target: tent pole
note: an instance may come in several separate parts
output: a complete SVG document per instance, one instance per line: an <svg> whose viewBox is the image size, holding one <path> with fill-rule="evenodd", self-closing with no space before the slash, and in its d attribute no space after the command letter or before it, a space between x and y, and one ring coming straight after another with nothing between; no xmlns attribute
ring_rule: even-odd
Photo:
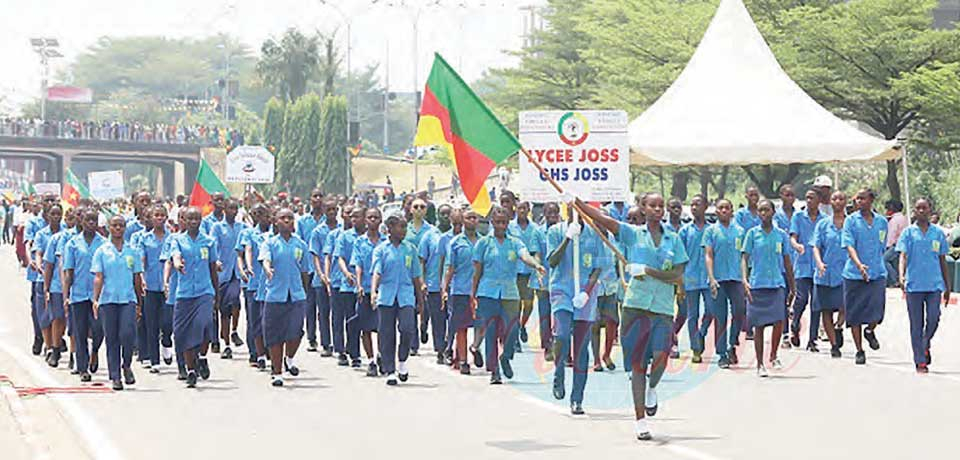
<svg viewBox="0 0 960 460"><path fill-rule="evenodd" d="M908 172L908 151L906 143L905 141L902 147L902 164L904 177L903 182L904 200L905 198L904 208L905 214L909 222L911 218L911 207L909 183Z"/></svg>
<svg viewBox="0 0 960 460"><path fill-rule="evenodd" d="M840 190L839 175L839 161L835 161L834 164L833 172L834 178L833 189L836 190Z"/></svg>

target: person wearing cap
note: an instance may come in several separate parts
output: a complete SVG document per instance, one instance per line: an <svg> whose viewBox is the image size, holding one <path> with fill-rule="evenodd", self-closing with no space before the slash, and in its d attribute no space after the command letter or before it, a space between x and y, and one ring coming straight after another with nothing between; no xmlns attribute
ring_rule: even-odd
<svg viewBox="0 0 960 460"><path fill-rule="evenodd" d="M816 177L811 187L819 194L819 204L818 209L821 215L823 215L829 218L833 216L833 209L830 203L831 202L833 182L827 175L821 175Z"/></svg>

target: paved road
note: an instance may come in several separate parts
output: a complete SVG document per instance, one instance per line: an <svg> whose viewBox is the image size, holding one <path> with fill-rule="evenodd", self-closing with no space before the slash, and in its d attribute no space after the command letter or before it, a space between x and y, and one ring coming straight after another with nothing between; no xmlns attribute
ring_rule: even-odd
<svg viewBox="0 0 960 460"><path fill-rule="evenodd" d="M743 354L740 369L719 372L714 365L692 367L686 355L672 362L661 390L661 412L652 425L657 441L640 444L633 436L628 380L622 372L590 373L583 417L570 416L565 402L554 402L548 394L552 365L528 349L516 359L517 377L503 386L490 387L484 374L462 377L435 365L432 352L412 360L410 382L393 389L354 370L336 367L335 360L304 352L298 357L303 373L281 389L270 388L268 375L252 371L243 359L211 361L213 377L195 390L186 390L169 367L158 377L137 369L138 383L132 391L14 397L10 383L0 383L5 400L0 405L0 439L4 459L49 458L157 459L214 458L238 459L309 453L325 458L375 458L383 456L426 459L548 458L552 460L600 455L610 458L681 459L820 458L948 458L958 422L949 408L960 408L960 310L954 307L945 311L935 344L933 373L916 376L910 357L905 310L899 291L888 291L887 321L878 331L883 350L869 354L867 366L854 367L851 344L844 347L845 358L833 361L826 353L784 352L785 371L763 380L754 375L751 352ZM78 386L78 381L63 367L51 369L29 354L30 333L26 284L8 246L0 249L0 285L6 301L0 303L0 373L18 388ZM95 377L95 384L106 383L103 369Z"/></svg>

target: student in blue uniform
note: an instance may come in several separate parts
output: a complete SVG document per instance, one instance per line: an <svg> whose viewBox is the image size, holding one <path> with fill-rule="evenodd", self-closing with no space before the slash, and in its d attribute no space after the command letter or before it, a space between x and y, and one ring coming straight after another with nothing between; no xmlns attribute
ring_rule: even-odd
<svg viewBox="0 0 960 460"><path fill-rule="evenodd" d="M122 216L116 215L109 219L110 240L98 248L93 255L90 270L95 275L92 302L94 315L102 317L107 353L109 377L114 391L124 390L124 384L131 385L136 383L131 367L135 336L136 321L142 312L138 302L138 293L142 293L143 285L142 274L143 270L141 253L123 240L126 223ZM121 370L124 377L121 382Z"/></svg>
<svg viewBox="0 0 960 460"><path fill-rule="evenodd" d="M416 340L415 334L416 328L414 311L421 288L422 267L417 260L417 250L413 243L406 241L407 222L401 216L390 216L386 222L389 238L386 242L380 244L374 249L372 259L371 303L379 312L378 339L382 363L382 372L387 375L386 385L396 385L398 380L405 383L409 377L406 361L410 353L411 343ZM396 339L399 330L399 341Z"/></svg>
<svg viewBox="0 0 960 460"><path fill-rule="evenodd" d="M566 223L553 226L547 233L547 260L551 269L549 284L556 361L553 384L553 396L560 401L565 398L565 381L566 361L572 350L573 356L573 384L570 400L571 413L578 416L584 413L582 406L588 372L589 348L592 327L597 315L597 285L600 274L601 241L596 232L589 228L583 228L582 219L571 212ZM579 280L574 280L574 268L579 265ZM574 244L578 245L578 258L574 257Z"/></svg>
<svg viewBox="0 0 960 460"><path fill-rule="evenodd" d="M758 209L761 220L761 225L748 230L744 237L741 268L744 292L747 302L747 316L750 327L754 329L754 347L756 356L758 376L764 377L768 376L763 356L764 346L764 330L769 326L774 326L771 338L770 361L773 370L782 370L782 365L777 355L786 319L786 311L782 307L795 297L795 285L792 262L787 251L790 241L786 233L773 224L774 209L771 201L764 199L759 202Z"/></svg>
<svg viewBox="0 0 960 460"><path fill-rule="evenodd" d="M447 323L446 312L441 291L442 267L443 254L445 250L442 243L443 234L436 228L423 237L418 248L419 258L418 262L422 264L424 294L426 301L423 315L428 316L428 321L430 325L430 335L433 341L433 347L437 355L436 362L441 365L445 364L444 354L447 347L446 340L446 333Z"/></svg>
<svg viewBox="0 0 960 460"><path fill-rule="evenodd" d="M740 331L746 326L746 310L743 287L741 283L740 262L744 231L732 218L733 213L732 202L721 198L716 205L718 221L708 227L704 235L704 257L712 301L707 305L712 305L711 312L713 318L716 352L719 356L718 366L724 369L738 362L736 347L739 343ZM727 319L733 317L731 322L728 335Z"/></svg>
<svg viewBox="0 0 960 460"><path fill-rule="evenodd" d="M304 323L303 304L306 300L306 291L310 288L309 269L309 253L306 243L294 233L295 219L294 213L285 207L278 212L276 220L277 233L262 243L259 256L266 279L266 300L263 311L264 342L269 351L271 360L271 385L276 387L283 386L282 372L286 370L291 376L299 376L299 369L294 363L294 358L303 335Z"/></svg>
<svg viewBox="0 0 960 460"><path fill-rule="evenodd" d="M69 364L72 375L79 375L75 359L76 345L73 335L71 322L67 320L67 305L64 300L65 296L62 286L62 250L66 242L76 234L76 208L71 208L65 213L63 230L52 235L43 253L44 282L47 295L47 318L51 323L51 335L56 348L61 349L64 331L70 338L69 349L70 353Z"/></svg>
<svg viewBox="0 0 960 460"><path fill-rule="evenodd" d="M778 191L779 196L781 200L781 205L776 207L776 211L774 217L774 225L785 232L790 235L791 227L791 223L796 213L795 205L796 199L796 194L792 184L782 184ZM791 348L790 331L790 327L785 327L783 333L781 347L785 349ZM798 252L792 243L787 249L792 261L796 264L798 256ZM784 305L786 318L790 318L791 305ZM747 339L752 340L753 329L748 327ZM799 298L801 288L798 281L798 296ZM811 297L808 293L807 297Z"/></svg>
<svg viewBox="0 0 960 460"><path fill-rule="evenodd" d="M325 245L329 234L339 229L337 218L338 207L335 200L327 199L324 205L324 221L315 227L309 238L308 243L312 257L314 269L314 276L312 282L312 287L315 292L316 304L320 335L320 345L323 349L321 357L329 357L333 355L331 337L331 285L326 263ZM308 353L317 351L317 328L310 329L316 323L307 320ZM308 307L306 314L311 314Z"/></svg>
<svg viewBox="0 0 960 460"><path fill-rule="evenodd" d="M545 361L554 361L552 322L549 288L549 281L550 273L549 264L546 264L546 273L542 282L537 276L530 277L530 288L536 291L540 341ZM538 254L547 254L547 233L552 226L560 223L560 206L554 202L548 202L543 205L543 224L537 227L536 241ZM615 336L616 332L611 333L608 324L612 317L610 311L604 309L605 305L598 305L601 321L597 325L594 336L598 338L600 326L607 327L607 337ZM619 319L615 304L613 314Z"/></svg>
<svg viewBox="0 0 960 460"><path fill-rule="evenodd" d="M682 278L688 258L681 240L677 234L664 229L661 224L664 212L664 200L659 194L648 194L643 201L646 225L641 227L621 223L606 216L597 209L587 205L578 199L575 204L599 226L615 235L620 243L628 249L625 255L629 263L624 271L630 278L623 303L621 335L625 358L630 363L632 392L636 420L635 433L639 440L651 440L652 436L645 417L656 415L658 408L658 398L656 389L665 371L671 345L671 330L675 305L675 285ZM648 366L650 370L649 380L647 376Z"/></svg>
<svg viewBox="0 0 960 460"><path fill-rule="evenodd" d="M342 234L351 230L353 225L352 214L353 206L346 205L341 208L342 227L329 232L323 246L324 268L329 284L329 300L331 312L332 344L332 351L338 355L338 360L345 352L345 317L343 311L339 308L342 304L340 300L340 287L346 283L343 272L339 268L335 250L337 242Z"/></svg>
<svg viewBox="0 0 960 460"><path fill-rule="evenodd" d="M622 222L626 222L627 217L630 207L625 202L621 201L617 201L615 202L611 202L606 205L604 209L605 209L610 217L618 221Z"/></svg>
<svg viewBox="0 0 960 460"><path fill-rule="evenodd" d="M43 289L43 280L40 272L42 268L36 264L34 257L34 241L37 233L47 225L46 212L53 203L45 199L35 207L38 213L27 221L24 227L23 237L27 260L26 278L31 288L31 317L34 328L34 334L33 355L40 355L43 350L44 341L40 323L43 313L44 296ZM48 360L53 350L46 350Z"/></svg>
<svg viewBox="0 0 960 460"><path fill-rule="evenodd" d="M943 231L937 226L930 223L931 206L928 199L920 198L915 203L913 215L915 222L902 232L895 248L900 253L899 268L900 283L906 293L913 359L918 373L925 374L929 372L928 367L931 362L930 346L939 323L941 296L944 306L949 304L951 289L951 284L945 257L948 252L948 245Z"/></svg>
<svg viewBox="0 0 960 460"><path fill-rule="evenodd" d="M339 287L338 293L333 299L334 350L338 355L338 365L343 366L351 365L355 368L362 366L358 355L350 362L347 356L346 342L347 338L346 332L348 319L356 315L357 292L355 272L348 267L356 239L366 233L366 208L361 205L356 205L351 211L350 216L351 228L339 234L332 254L333 270L339 271L342 276L342 281Z"/></svg>
<svg viewBox="0 0 960 460"><path fill-rule="evenodd" d="M410 208L410 215L408 219L406 235L404 241L412 244L415 248L419 248L421 243L426 236L437 228L424 219L428 210L428 205L424 199L416 198L411 201ZM419 316L419 322L420 340L412 342L410 353L414 356L418 355L420 343L426 344L428 340L429 315L421 312L425 306L418 304L414 314ZM418 295L418 302L420 298Z"/></svg>
<svg viewBox="0 0 960 460"><path fill-rule="evenodd" d="M378 376L378 368L373 345L373 332L376 332L379 325L379 313L371 303L371 285L373 270L373 250L388 238L380 232L382 217L380 210L376 208L367 208L366 213L366 233L356 240L349 264L355 275L358 287L356 313L354 317L348 319L347 326L347 348L354 360L358 362L361 342L368 362L367 367L367 376L374 377Z"/></svg>
<svg viewBox="0 0 960 460"><path fill-rule="evenodd" d="M508 379L513 378L513 371L510 364L516 347L519 321L519 293L516 281L517 260L519 260L536 270L541 277L546 273L544 268L530 255L522 241L516 237L506 234L510 219L508 211L500 206L491 210L490 217L494 231L478 241L473 253L474 271L471 292L471 303L476 306L479 319L483 322L487 370L491 372L491 384L501 384L500 368ZM503 342L503 354L499 356L498 341Z"/></svg>
<svg viewBox="0 0 960 460"><path fill-rule="evenodd" d="M841 236L845 217L847 199L843 192L837 191L832 194L830 201L833 212L831 216L826 216L817 223L812 240L810 244L817 270L814 277L814 297L813 308L815 312L819 313L831 346L831 357L840 359L843 340L844 302L842 280L842 272L848 257L847 250L841 247ZM838 318L834 320L834 313L838 313Z"/></svg>
<svg viewBox="0 0 960 460"><path fill-rule="evenodd" d="M149 361L149 373L159 373L159 367L161 356L161 336L160 332L163 327L163 315L165 306L163 274L165 262L161 260L161 254L167 245L167 241L171 236L166 227L167 213L166 209L162 204L151 207L144 211L152 220L152 230L140 234L135 243L142 256L142 264L144 272L145 293L142 304L142 316L145 327L145 340L146 348L140 351L141 355ZM169 340L171 336L165 334L162 350L164 362L168 364L172 363L172 344Z"/></svg>
<svg viewBox="0 0 960 460"><path fill-rule="evenodd" d="M454 331L454 339L453 368L459 370L462 375L470 375L470 366L467 360L467 331L473 323L474 312L470 300L471 285L473 277L473 251L479 239L477 228L479 221L479 215L473 209L466 209L462 212L463 220L463 231L451 240L445 259L445 272L442 289L442 296L447 299L447 306L451 311L449 327Z"/></svg>
<svg viewBox="0 0 960 460"><path fill-rule="evenodd" d="M42 294L42 307L38 315L38 321L44 341L45 347L48 351L47 364L53 367L57 367L61 356L62 338L65 323L62 296L51 296L50 281L47 277L47 264L44 260L51 241L61 233L62 209L60 205L55 204L47 208L45 217L48 225L36 233L33 246L32 263L41 269L39 279L43 287ZM55 322L59 325L54 327Z"/></svg>
<svg viewBox="0 0 960 460"><path fill-rule="evenodd" d="M310 208L309 212L299 217L296 223L296 233L309 246L313 232L317 227L322 225L326 222L324 202L324 195L321 189L315 188L310 195ZM307 292L307 299L304 307L308 344L307 352L316 352L318 348L316 333L319 318L317 292L315 283L319 283L319 279L316 275L316 269L313 262L313 256L311 255L309 273L312 281L311 288ZM334 222L336 217L334 209Z"/></svg>
<svg viewBox="0 0 960 460"><path fill-rule="evenodd" d="M758 189L753 186L746 188L745 196L748 205L737 210L735 214L735 221L745 232L761 224L761 219L758 213L758 204L760 197Z"/></svg>
<svg viewBox="0 0 960 460"><path fill-rule="evenodd" d="M667 202L667 214L666 218L662 223L662 225L665 229L678 234L683 224L682 222L683 204L682 200L677 197L671 197Z"/></svg>
<svg viewBox="0 0 960 460"><path fill-rule="evenodd" d="M216 307L219 313L220 325L214 324L214 334L216 335L219 328L219 339L225 343L221 355L221 359L232 359L231 343L238 347L244 344L237 331L240 314L240 289L241 279L236 258L233 254L241 231L246 228L246 224L235 220L240 208L237 200L231 197L225 201L223 219L213 225L210 230L210 234L217 248L216 252L221 255L219 265L217 302Z"/></svg>
<svg viewBox="0 0 960 460"><path fill-rule="evenodd" d="M151 196L148 192L142 191L133 194L131 198L133 205L134 213L126 219L126 228L124 232L124 240L129 242L133 235L152 226L152 220L147 211L151 202Z"/></svg>
<svg viewBox="0 0 960 460"><path fill-rule="evenodd" d="M841 246L847 250L849 257L844 267L843 274L844 296L846 312L846 323L851 330L856 350L856 364L866 364L866 357L862 347L862 339L866 337L871 349L878 350L880 346L875 334L875 328L883 320L885 309L885 291L886 269L883 259L887 234L887 220L881 215L873 211L872 206L876 196L872 189L861 189L855 197L857 211L847 217L842 231Z"/></svg>
<svg viewBox="0 0 960 460"><path fill-rule="evenodd" d="M449 298L443 294L442 285L442 280L445 273L446 260L452 239L463 232L463 209L451 209L449 215L450 229L441 234L439 241L440 251L441 255L439 263L441 274L441 310L444 317L446 331L445 338L444 363L453 367L459 367L453 358L453 346L456 330L450 326L450 321L452 314L452 309L449 304Z"/></svg>
<svg viewBox="0 0 960 460"><path fill-rule="evenodd" d="M200 230L202 219L200 209L196 207L189 207L181 211L184 215L186 232L177 235L172 239L170 256L172 260L173 268L179 272L174 314L175 348L184 358L187 375L186 381L189 388L196 387L198 374L204 380L209 378L210 372L207 354L212 338L214 316L213 312L217 283L217 262L219 258L214 240Z"/></svg>
<svg viewBox="0 0 960 460"><path fill-rule="evenodd" d="M245 295L245 299L247 323L247 345L250 351L251 363L262 371L266 369L266 347L264 342L262 322L265 293L263 266L259 259L260 245L271 236L271 225L273 220L270 208L262 203L258 203L250 210L255 226L244 229L237 243L237 250L243 262L244 273L248 280L248 285Z"/></svg>
<svg viewBox="0 0 960 460"><path fill-rule="evenodd" d="M224 216L224 208L226 199L224 193L220 192L211 193L211 203L213 206L213 211L202 219L200 230L205 234L210 235L213 225L223 220Z"/></svg>
<svg viewBox="0 0 960 460"><path fill-rule="evenodd" d="M62 249L63 259L63 290L66 294L65 305L69 305L69 314L77 348L76 364L79 372L81 382L91 382L91 374L96 372L99 366L98 353L103 340L103 329L98 317L94 317L92 304L93 276L90 269L93 254L102 244L106 243L106 239L97 232L99 213L95 208L86 208L81 213L81 232L69 240ZM92 346L88 342L88 338L92 338Z"/></svg>
<svg viewBox="0 0 960 460"><path fill-rule="evenodd" d="M187 227L185 218L186 212L178 212L176 227L178 231L167 238L159 258L163 263L163 281L165 301L162 317L161 333L165 336L164 340L170 340L174 332L174 316L177 299L176 295L179 284L179 273L173 266L172 252L174 243L178 235L186 233ZM183 352L177 348L175 343L171 341L174 345L174 354L176 358L178 370L177 380L186 382L187 372Z"/></svg>
<svg viewBox="0 0 960 460"><path fill-rule="evenodd" d="M815 353L819 351L816 344L818 334L820 326L820 318L813 310L813 288L815 267L810 245L817 224L826 217L819 213L819 194L813 190L808 190L805 195L806 206L804 211L793 215L789 231L792 252L787 252L793 261L793 271L796 282L796 294L791 309L793 315L790 330L791 334L790 339L792 346L800 347L800 322L808 304L810 304L810 318L808 326L808 338L806 346L807 350Z"/></svg>
<svg viewBox="0 0 960 460"><path fill-rule="evenodd" d="M510 223L513 230L512 235L520 239L524 244L531 256L542 265L547 265L541 261L547 256L539 252L537 225L529 220L531 209L530 202L522 201L516 205L516 218ZM519 338L522 343L527 343L528 337L526 326L533 311L534 301L534 290L530 288L530 279L537 277L532 276L532 270L521 262L518 266L517 284L520 295L520 321ZM518 347L518 351L522 348Z"/></svg>
<svg viewBox="0 0 960 460"><path fill-rule="evenodd" d="M678 332L685 319L687 325L689 340L692 350L692 363L701 363L704 349L704 341L709 325L712 320L711 309L712 297L710 293L705 258L704 241L708 226L705 219L707 204L706 198L699 194L692 197L690 204L690 209L694 220L682 226L678 234L690 259L684 270L684 289L685 293L684 306L676 317L682 319L679 324L674 323L674 331ZM700 315L701 304L704 305L703 322Z"/></svg>

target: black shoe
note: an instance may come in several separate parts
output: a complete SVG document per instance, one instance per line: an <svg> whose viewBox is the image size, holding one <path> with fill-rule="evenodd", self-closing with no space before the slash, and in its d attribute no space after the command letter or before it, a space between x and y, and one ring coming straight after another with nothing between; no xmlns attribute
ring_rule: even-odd
<svg viewBox="0 0 960 460"><path fill-rule="evenodd" d="M89 372L92 374L96 373L99 368L99 359L98 354L93 354L90 361L89 366Z"/></svg>
<svg viewBox="0 0 960 460"><path fill-rule="evenodd" d="M340 366L347 366L350 364L346 355L342 353L341 352L338 356L338 363L336 363Z"/></svg>
<svg viewBox="0 0 960 460"><path fill-rule="evenodd" d="M258 358L256 362L256 366L259 371L263 371L266 370L266 359L264 358Z"/></svg>
<svg viewBox="0 0 960 460"><path fill-rule="evenodd" d="M91 382L92 378L90 374L86 372L84 372L80 374L80 381L84 383L86 383Z"/></svg>
<svg viewBox="0 0 960 460"><path fill-rule="evenodd" d="M495 372L491 374L490 380L490 384L493 385L501 385L502 383L501 376L500 378L500 374Z"/></svg>
<svg viewBox="0 0 960 460"><path fill-rule="evenodd" d="M929 347L925 349L925 359L926 363L929 367L930 364L932 364L932 359L930 349Z"/></svg>
<svg viewBox="0 0 960 460"><path fill-rule="evenodd" d="M807 345L806 350L811 352L814 353L818 353L819 351L818 347L817 347L816 343L811 341Z"/></svg>
<svg viewBox="0 0 960 460"><path fill-rule="evenodd" d="M350 365L351 368L361 368L362 364L361 360L359 359L352 359Z"/></svg>
<svg viewBox="0 0 960 460"><path fill-rule="evenodd" d="M309 352L317 352L318 350L318 346L316 341L314 340L315 341L310 341L307 350Z"/></svg>
<svg viewBox="0 0 960 460"><path fill-rule="evenodd" d="M800 340L799 335L795 333L790 336L790 343L794 348L798 348L800 345Z"/></svg>
<svg viewBox="0 0 960 460"><path fill-rule="evenodd" d="M215 341L216 342L211 343L211 352L218 354L220 353L220 345L219 340Z"/></svg>
<svg viewBox="0 0 960 460"><path fill-rule="evenodd" d="M474 361L474 366L478 368L482 368L484 364L483 355L475 347L471 346L469 350L473 357Z"/></svg>
<svg viewBox="0 0 960 460"><path fill-rule="evenodd" d="M552 393L554 398L558 400L563 400L565 397L565 387L562 381L558 381L555 379L553 386L553 391Z"/></svg>
<svg viewBox="0 0 960 460"><path fill-rule="evenodd" d="M60 353L59 348L55 348L51 350L51 351L47 362L49 366L53 368L57 368L59 364L61 351Z"/></svg>
<svg viewBox="0 0 960 460"><path fill-rule="evenodd" d="M441 365L447 365L446 360L443 353L441 353L437 355L436 360L436 364Z"/></svg>
<svg viewBox="0 0 960 460"><path fill-rule="evenodd" d="M737 353L735 347L732 347L729 353L728 358L730 364L733 365L737 365L739 362Z"/></svg>
<svg viewBox="0 0 960 460"><path fill-rule="evenodd" d="M838 348L842 348L844 341L843 328L835 328L836 345Z"/></svg>
<svg viewBox="0 0 960 460"><path fill-rule="evenodd" d="M33 355L40 356L43 350L43 338L41 337L35 337L34 340L32 347L32 351Z"/></svg>
<svg viewBox="0 0 960 460"><path fill-rule="evenodd" d="M747 330L746 335L746 340L753 340L754 338L754 333L753 328L751 328Z"/></svg>
<svg viewBox="0 0 960 460"><path fill-rule="evenodd" d="M445 364L450 365L454 364L454 358L452 350L448 350L445 355Z"/></svg>
<svg viewBox="0 0 960 460"><path fill-rule="evenodd" d="M154 374L160 374L160 372L159 365L155 366L152 366L149 371L149 373Z"/></svg>
<svg viewBox="0 0 960 460"><path fill-rule="evenodd" d="M367 373L365 374L369 377L377 377L378 375L378 369L376 363L371 362L368 366Z"/></svg>
<svg viewBox="0 0 960 460"><path fill-rule="evenodd" d="M187 370L183 367L179 367L178 372L177 380L179 381L183 381L187 380Z"/></svg>
<svg viewBox="0 0 960 460"><path fill-rule="evenodd" d="M515 353L523 353L523 349L522 344L519 338L520 337L518 337L515 343Z"/></svg>
<svg viewBox="0 0 960 460"><path fill-rule="evenodd" d="M227 346L226 346L221 354L221 359L232 359L233 356L231 347Z"/></svg>
<svg viewBox="0 0 960 460"><path fill-rule="evenodd" d="M528 343L528 335L527 331L525 327L521 327L519 333L520 341L524 343Z"/></svg>
<svg viewBox="0 0 960 460"><path fill-rule="evenodd" d="M122 371L124 378L124 383L127 385L134 385L136 382L135 377L131 369L129 368L124 368Z"/></svg>
<svg viewBox="0 0 960 460"><path fill-rule="evenodd" d="M427 344L429 339L427 330L425 328L421 327L420 334L420 340L421 344Z"/></svg>
<svg viewBox="0 0 960 460"><path fill-rule="evenodd" d="M381 356L378 355L376 358L376 364L379 374L384 375L382 364L382 360Z"/></svg>
<svg viewBox="0 0 960 460"><path fill-rule="evenodd" d="M880 346L879 342L876 337L874 330L868 328L865 329L863 334L869 345L872 350L879 350Z"/></svg>
<svg viewBox="0 0 960 460"><path fill-rule="evenodd" d="M76 375L80 372L76 369L75 362L75 354L70 352L69 357L68 365L71 370L71 375Z"/></svg>
<svg viewBox="0 0 960 460"><path fill-rule="evenodd" d="M728 356L724 355L719 358L718 365L719 369L729 369L730 365L730 361Z"/></svg>
<svg viewBox="0 0 960 460"><path fill-rule="evenodd" d="M197 383L197 373L193 371L189 371L191 372L188 372L185 379L186 381L186 386L189 388L195 388Z"/></svg>
<svg viewBox="0 0 960 460"><path fill-rule="evenodd" d="M123 383L119 380L116 380L112 381L112 389L115 391L122 391L124 388Z"/></svg>
<svg viewBox="0 0 960 460"><path fill-rule="evenodd" d="M499 360L500 366L503 372L503 376L508 379L512 379L514 374L509 360L502 356L501 356Z"/></svg>
<svg viewBox="0 0 960 460"><path fill-rule="evenodd" d="M582 403L578 402L574 402L572 403L571 404L571 414L574 415L583 415L584 413L582 406Z"/></svg>
<svg viewBox="0 0 960 460"><path fill-rule="evenodd" d="M841 351L839 347L835 346L831 347L831 357L834 358L840 358L842 355Z"/></svg>
<svg viewBox="0 0 960 460"><path fill-rule="evenodd" d="M321 353L321 357L332 357L333 353L332 349L328 347L324 347L322 352Z"/></svg>
<svg viewBox="0 0 960 460"><path fill-rule="evenodd" d="M239 347L244 345L244 342L236 331L235 331L233 332L232 332L230 337L233 344L235 346Z"/></svg>
<svg viewBox="0 0 960 460"><path fill-rule="evenodd" d="M692 363L697 364L702 363L702 352L694 352L692 357L691 360Z"/></svg>
<svg viewBox="0 0 960 460"><path fill-rule="evenodd" d="M409 354L411 356L418 356L419 354L419 353L418 349L410 349Z"/></svg>
<svg viewBox="0 0 960 460"><path fill-rule="evenodd" d="M285 359L283 363L284 368L290 375L295 377L299 375L300 371L298 367L294 365L289 365Z"/></svg>
<svg viewBox="0 0 960 460"><path fill-rule="evenodd" d="M209 379L210 375L210 370L207 358L201 358L197 360L197 371L201 379L205 380Z"/></svg>
<svg viewBox="0 0 960 460"><path fill-rule="evenodd" d="M602 372L604 371L604 367L600 363L596 363L593 367L593 371L596 372Z"/></svg>
<svg viewBox="0 0 960 460"><path fill-rule="evenodd" d="M285 384L281 375L272 375L271 378L272 379L271 384L274 387L281 387Z"/></svg>
<svg viewBox="0 0 960 460"><path fill-rule="evenodd" d="M60 353L64 353L68 351L68 350L67 346L65 342L62 342L59 348Z"/></svg>
<svg viewBox="0 0 960 460"><path fill-rule="evenodd" d="M856 354L856 361L855 361L857 365L861 365L866 364L866 359L865 352L863 351L858 351Z"/></svg>
<svg viewBox="0 0 960 460"><path fill-rule="evenodd" d="M465 361L460 363L460 369L459 371L461 375L471 375L470 365Z"/></svg>
<svg viewBox="0 0 960 460"><path fill-rule="evenodd" d="M409 378L409 373L400 373L398 372L397 376L401 383L402 382L407 382Z"/></svg>

